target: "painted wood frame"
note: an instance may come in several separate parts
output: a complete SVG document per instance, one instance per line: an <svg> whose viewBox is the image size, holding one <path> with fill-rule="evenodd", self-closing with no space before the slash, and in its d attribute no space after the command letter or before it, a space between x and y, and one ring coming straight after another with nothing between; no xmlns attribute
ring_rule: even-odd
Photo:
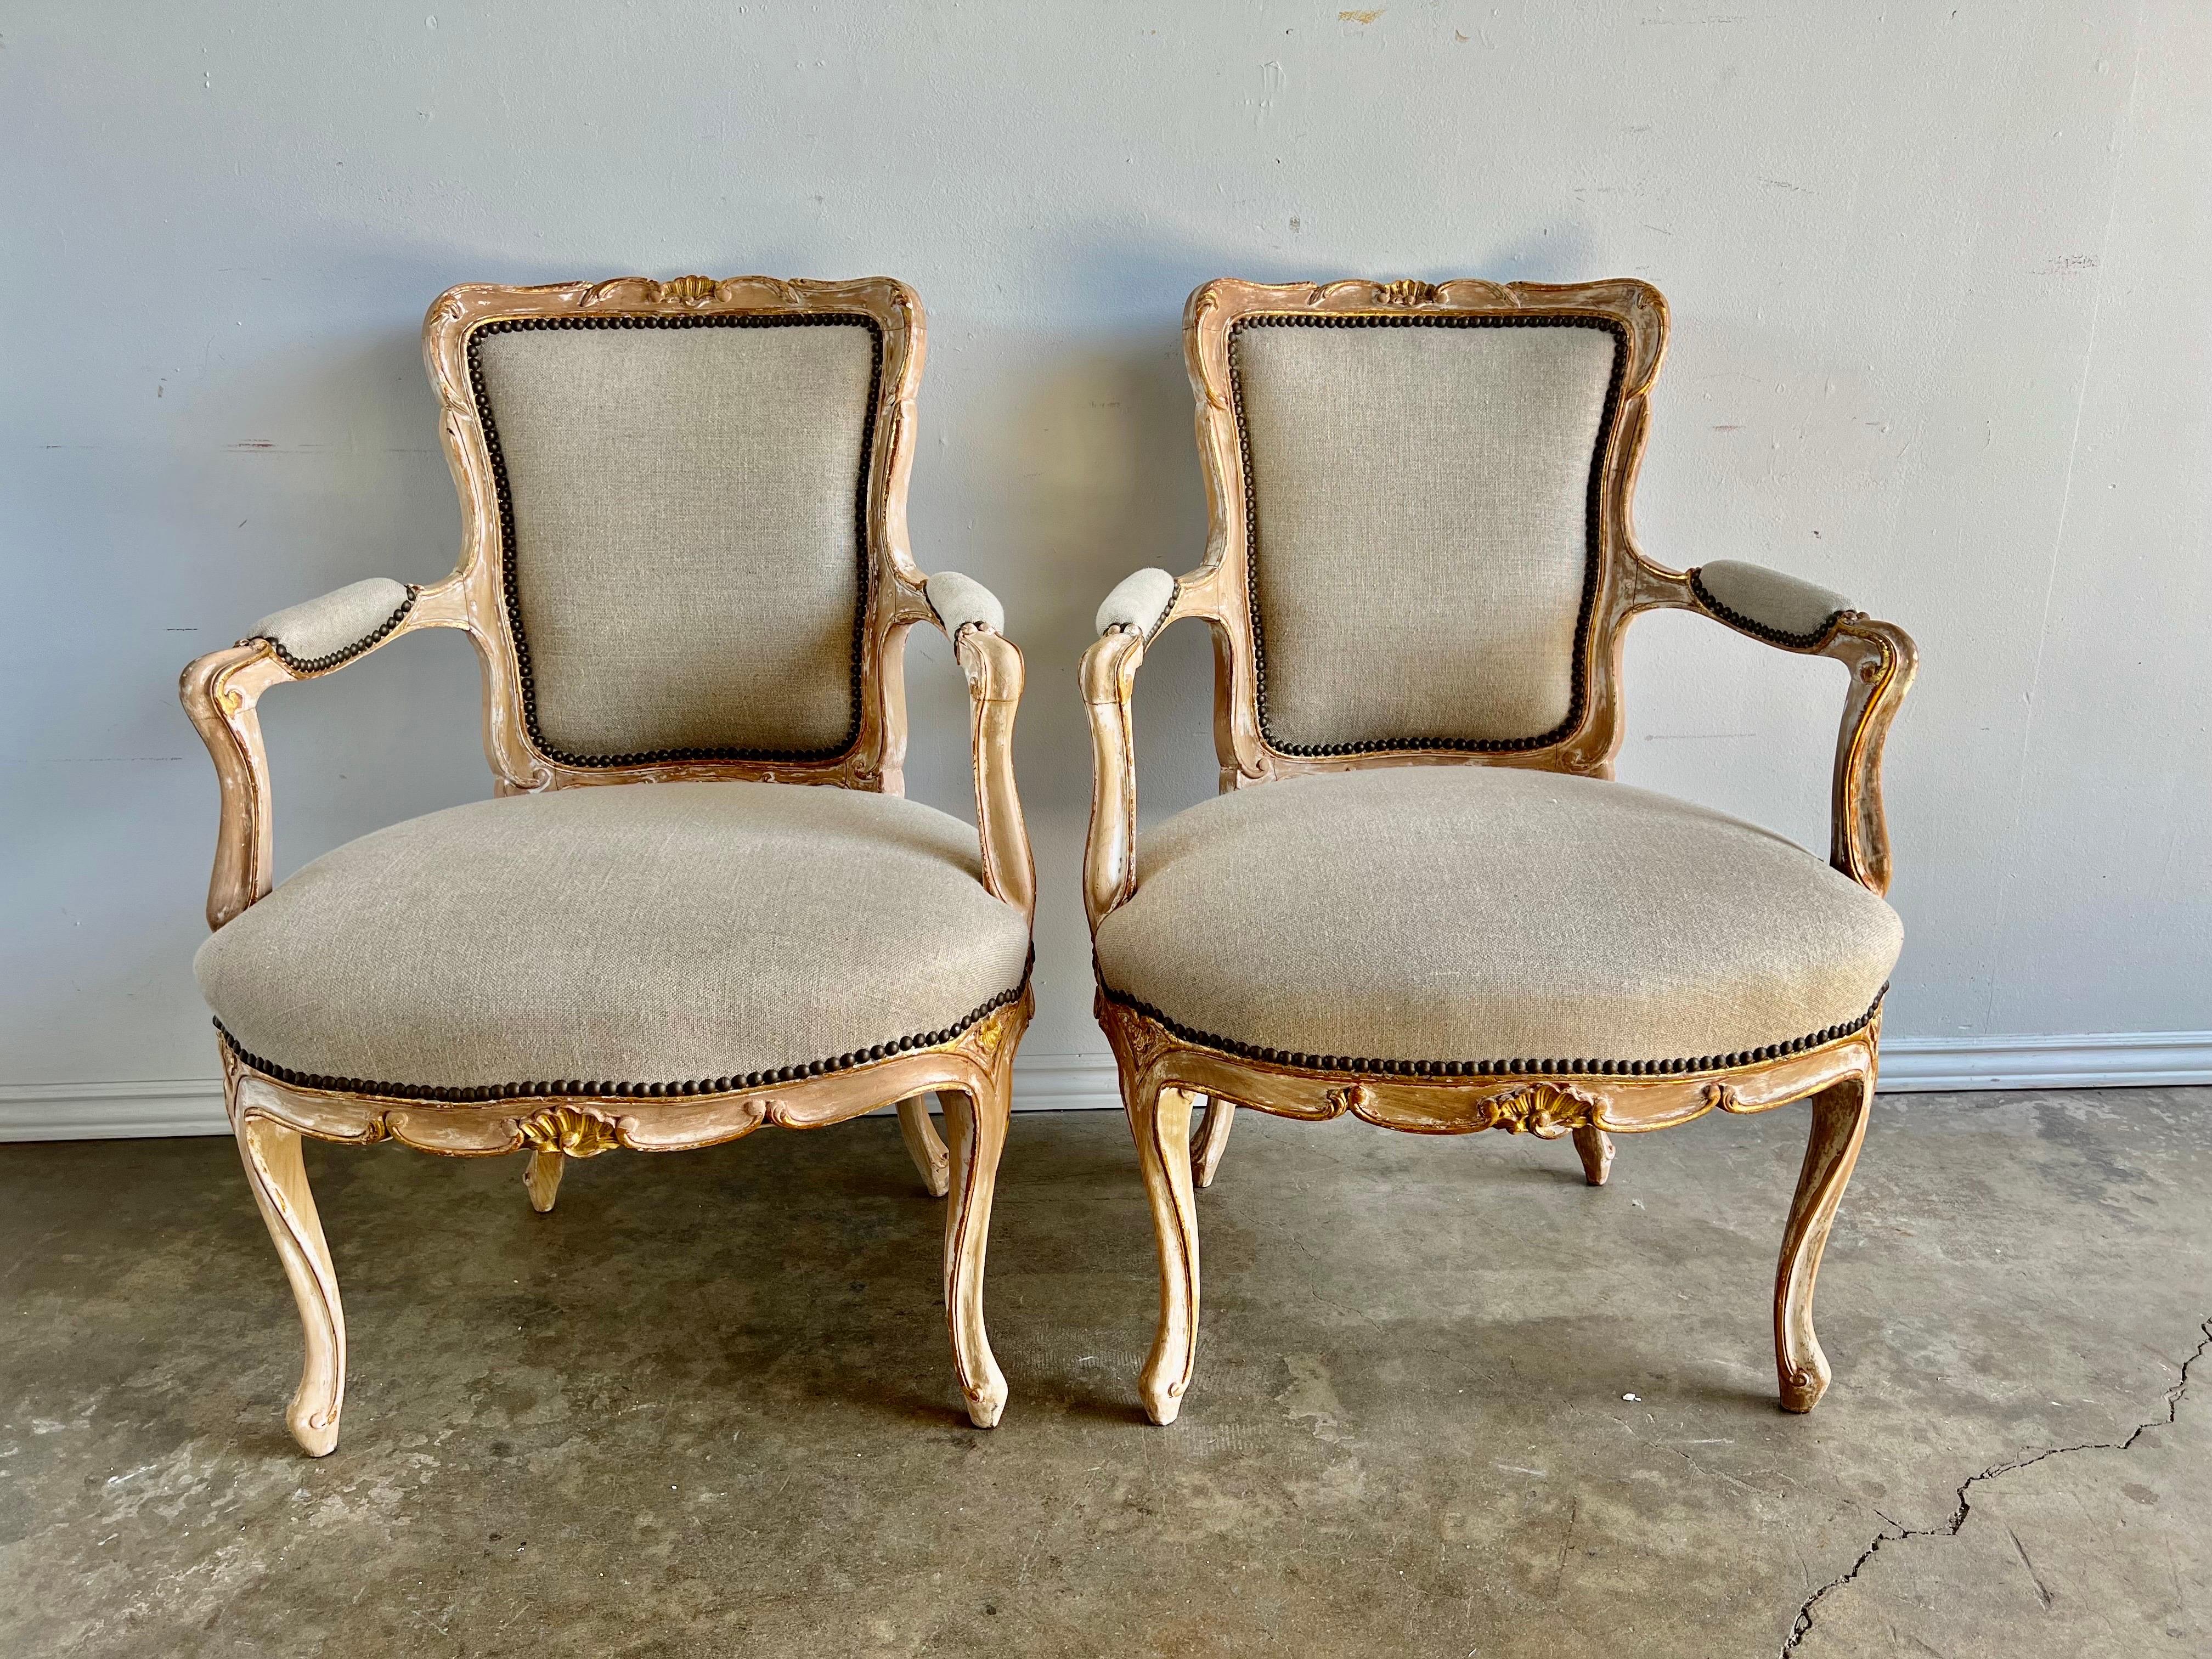
<svg viewBox="0 0 2212 1659"><path fill-rule="evenodd" d="M1152 638L1175 622L1194 617L1210 627L1216 656L1214 737L1224 791L1306 773L1403 765L1509 765L1609 778L1622 738L1620 694L1625 632L1633 617L1660 608L1689 609L1775 644L1701 601L1690 577L1648 560L1635 541L1632 501L1649 421L1648 392L1665 350L1668 312L1658 290L1632 278L1572 285L1349 281L1273 286L1223 278L1197 289L1185 310L1184 340L1211 514L1206 551L1149 633L1117 626L1088 650L1080 672L1093 734L1094 793L1083 880L1091 929L1137 890L1133 686ZM1599 465L1600 544L1579 668L1585 690L1578 720L1544 746L1493 751L1395 747L1321 756L1288 754L1269 744L1258 710L1259 672L1249 597L1247 494L1230 362L1232 328L1253 316L1446 317L1589 318L1620 330L1626 348L1617 411ZM1161 1266L1161 1316L1139 1391L1154 1422L1173 1422L1192 1375L1200 1285L1194 1189L1212 1183L1239 1104L1304 1121L1353 1115L1384 1127L1438 1135L1492 1129L1573 1140L1589 1184L1604 1184L1614 1154L1611 1134L1668 1127L1712 1110L1755 1113L1808 1097L1814 1103L1811 1139L1785 1231L1773 1302L1780 1402L1791 1412L1810 1411L1831 1376L1811 1324L1812 1292L1821 1251L1863 1135L1877 1074L1880 1017L1832 1041L1779 1056L1653 1077L1603 1073L1413 1079L1265 1063L1190 1040L1100 990L1096 1010L1111 1044L1153 1214ZM1880 787L1883 741L1917 671L1915 644L1896 626L1844 610L1816 638L1778 647L1839 660L1850 674L1832 770L1831 865L1878 895L1888 889L1892 859ZM1190 1117L1201 1100L1206 1113L1194 1147Z"/></svg>
<svg viewBox="0 0 2212 1659"><path fill-rule="evenodd" d="M638 277L531 288L465 285L441 295L425 319L423 354L440 400L443 439L464 511L462 557L453 576L422 589L386 631L325 668L289 665L268 639L250 639L196 660L182 674L181 699L213 758L220 789L220 821L206 914L217 929L270 892L272 884L272 791L257 704L269 687L330 672L420 628L459 628L475 644L483 673L483 742L500 794L669 780L740 779L902 793L906 736L903 658L907 632L918 623L941 627L908 546L905 502L915 447L915 399L926 351L925 317L912 289L887 277L836 283L687 276L665 283ZM817 761L672 760L633 766L569 766L541 753L526 729L517 646L507 623L494 467L466 367L469 334L487 323L521 319L605 319L827 313L864 316L878 329L883 351L866 515L870 566L860 640L860 720L844 752ZM1017 1000L975 1020L947 1042L794 1082L666 1098L535 1096L486 1105L449 1104L298 1086L258 1071L223 1045L226 1098L248 1178L300 1306L307 1356L287 1419L301 1446L318 1456L335 1448L344 1386L345 1334L337 1282L301 1157L301 1136L356 1146L388 1139L447 1157L529 1152L525 1187L535 1210L551 1210L566 1163L611 1150L681 1151L738 1139L764 1125L815 1128L896 1104L906 1144L929 1193L952 1199L945 1225L945 1291L958 1382L971 1420L986 1428L999 1421L1007 1389L984 1332L982 1285L990 1210L1011 1103L1012 1057L1035 1006L1027 985ZM1034 867L1012 771L1012 732L1024 678L1021 653L986 623L967 624L951 642L970 690L971 742L983 885L1033 919ZM928 1115L935 1094L953 1143L948 1152Z"/></svg>

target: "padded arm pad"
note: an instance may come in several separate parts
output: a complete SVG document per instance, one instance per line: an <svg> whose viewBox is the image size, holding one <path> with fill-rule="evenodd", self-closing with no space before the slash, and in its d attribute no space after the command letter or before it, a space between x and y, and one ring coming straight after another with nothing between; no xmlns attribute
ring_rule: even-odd
<svg viewBox="0 0 2212 1659"><path fill-rule="evenodd" d="M956 640L963 628L980 623L1003 636L1005 622L1003 606L987 587L973 579L956 571L941 571L925 579L925 595L947 635Z"/></svg>
<svg viewBox="0 0 2212 1659"><path fill-rule="evenodd" d="M276 647L280 658L291 668L314 670L332 667L377 643L403 620L414 604L416 589L388 578L374 578L359 581L266 617L254 625L246 638L267 640Z"/></svg>
<svg viewBox="0 0 2212 1659"><path fill-rule="evenodd" d="M1851 608L1845 597L1797 578L1750 562L1721 560L1691 571L1689 581L1698 601L1717 617L1743 630L1780 644L1809 645L1827 635L1838 617Z"/></svg>
<svg viewBox="0 0 2212 1659"><path fill-rule="evenodd" d="M1111 591L1097 612L1096 625L1101 635L1118 627L1139 634L1148 641L1164 619L1176 595L1177 580L1164 569L1148 568L1132 573Z"/></svg>

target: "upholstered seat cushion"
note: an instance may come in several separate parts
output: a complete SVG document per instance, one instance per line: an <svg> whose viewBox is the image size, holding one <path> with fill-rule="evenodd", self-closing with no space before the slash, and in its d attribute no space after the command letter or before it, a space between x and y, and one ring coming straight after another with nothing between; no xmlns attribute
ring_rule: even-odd
<svg viewBox="0 0 2212 1659"><path fill-rule="evenodd" d="M1799 1045L1864 1021L1900 951L1901 926L1885 902L1779 836L1672 799L1607 781L1501 767L1400 767L1291 778L1217 798L1176 816L1139 838L1135 893L1097 930L1097 968L1109 993L1231 1051L1409 1062L1577 1061L1582 1070L1710 1059Z"/></svg>
<svg viewBox="0 0 2212 1659"><path fill-rule="evenodd" d="M203 993L234 1043L248 1054L295 1074L393 1085L401 1092L493 1088L527 1082L683 1083L845 1063L878 1046L927 1046L1019 992L1030 945L1024 917L981 886L975 830L917 802L826 787L702 781L588 787L466 805L400 823L353 842L309 864L207 940L194 963Z"/></svg>

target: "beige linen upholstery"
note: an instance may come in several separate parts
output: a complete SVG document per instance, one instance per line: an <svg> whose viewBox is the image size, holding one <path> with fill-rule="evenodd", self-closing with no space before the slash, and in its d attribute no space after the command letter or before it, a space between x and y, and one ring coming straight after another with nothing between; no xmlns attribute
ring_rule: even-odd
<svg viewBox="0 0 2212 1659"><path fill-rule="evenodd" d="M1783 838L1714 812L1608 781L1510 768L1395 767L1292 778L1216 798L1170 819L1139 839L1136 893L1098 925L1095 949L1103 984L1193 1032L1340 1066L1349 1058L1402 1060L1638 1062L1741 1055L1861 1020L1881 992L1902 945L1899 920L1882 900Z"/></svg>
<svg viewBox="0 0 2212 1659"><path fill-rule="evenodd" d="M1176 595L1177 580L1164 568L1146 568L1125 577L1108 595L1095 615L1096 631L1101 635L1118 627L1150 637L1158 629Z"/></svg>
<svg viewBox="0 0 2212 1659"><path fill-rule="evenodd" d="M1690 574L1698 597L1725 620L1747 622L1753 629L1771 636L1808 641L1825 634L1838 615L1850 608L1844 595L1756 563L1720 560L1703 566Z"/></svg>
<svg viewBox="0 0 2212 1659"><path fill-rule="evenodd" d="M980 623L1001 635L1005 630L1004 608L995 596L980 582L956 571L943 571L927 577L925 586L926 597L946 633L957 638L962 628Z"/></svg>
<svg viewBox="0 0 2212 1659"><path fill-rule="evenodd" d="M471 341L513 515L514 605L526 644L538 740L559 758L674 751L827 754L845 747L856 725L856 630L862 599L863 471L866 465L878 336L861 319L793 326L793 319L744 319L749 325L483 329Z"/></svg>
<svg viewBox="0 0 2212 1659"><path fill-rule="evenodd" d="M344 657L373 642L410 605L413 590L401 583L384 577L358 581L264 617L248 632L247 639L267 639L277 646L284 657L298 664Z"/></svg>
<svg viewBox="0 0 2212 1659"><path fill-rule="evenodd" d="M1278 746L1293 750L1423 738L1497 743L1556 732L1574 712L1577 637L1590 575L1592 471L1608 425L1619 341L1607 326L1324 325L1259 320L1238 324L1231 343L1254 503L1252 554L1267 733Z"/></svg>
<svg viewBox="0 0 2212 1659"><path fill-rule="evenodd" d="M567 1079L622 1083L684 1082L800 1067L959 1025L1022 984L1030 939L1023 915L982 888L974 829L917 802L832 787L704 781L576 789L466 805L376 831L312 862L207 940L194 963L205 999L240 1048L294 1073L440 1090Z"/></svg>

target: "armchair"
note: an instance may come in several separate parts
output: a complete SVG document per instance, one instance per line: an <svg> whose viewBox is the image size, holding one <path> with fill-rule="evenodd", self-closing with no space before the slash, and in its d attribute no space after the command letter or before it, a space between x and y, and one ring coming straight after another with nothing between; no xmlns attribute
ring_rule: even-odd
<svg viewBox="0 0 2212 1659"><path fill-rule="evenodd" d="M1304 1121L1345 1115L1412 1133L1571 1135L1589 1185L1607 1180L1613 1135L1812 1099L1811 1138L1784 1231L1773 1307L1781 1405L1809 1411L1831 1377L1810 1318L1815 1271L1863 1135L1875 1085L1881 1000L1900 943L1879 781L1883 739L1916 672L1912 641L1808 582L1734 562L1678 574L1636 547L1630 506L1668 315L1658 291L1632 280L1565 286L1475 282L1262 285L1223 279L1192 295L1184 329L1212 523L1203 563L1185 577L1139 570L1108 596L1081 672L1094 744L1094 797L1084 875L1098 997L1153 1214L1161 1267L1161 1320L1139 1385L1152 1420L1174 1421L1192 1376L1200 1283L1194 1190L1213 1182L1239 1104ZM1828 864L1753 826L1614 781L1622 637L1633 616L1659 607L1690 609L1780 648L1839 659L1850 673L1835 762ZM1133 679L1158 631L1188 617L1205 621L1216 645L1215 737L1223 794L1136 836Z"/></svg>
<svg viewBox="0 0 2212 1659"><path fill-rule="evenodd" d="M1033 870L1010 760L1023 662L988 591L953 572L925 578L908 553L905 510L926 325L913 292L888 278L835 283L691 277L449 290L428 313L424 347L465 519L459 568L428 587L372 579L277 614L184 671L181 696L216 764L221 820L198 978L217 1018L228 1108L248 1178L299 1304L307 1355L287 1420L310 1455L336 1445L347 1358L339 1291L302 1162L301 1136L361 1146L387 1139L448 1157L525 1152L533 1208L551 1211L566 1164L609 1151L702 1148L772 1125L815 1128L891 1104L927 1190L950 1198L943 1276L957 1379L973 1422L994 1425L1007 1395L982 1322L985 1249L1016 1046L1029 1018ZM495 799L387 827L271 884L270 781L256 705L270 686L326 674L422 628L461 629L477 648ZM969 684L978 829L902 799L904 640L917 623L943 629ZM927 1111L933 1092L951 1131L949 1153Z"/></svg>

